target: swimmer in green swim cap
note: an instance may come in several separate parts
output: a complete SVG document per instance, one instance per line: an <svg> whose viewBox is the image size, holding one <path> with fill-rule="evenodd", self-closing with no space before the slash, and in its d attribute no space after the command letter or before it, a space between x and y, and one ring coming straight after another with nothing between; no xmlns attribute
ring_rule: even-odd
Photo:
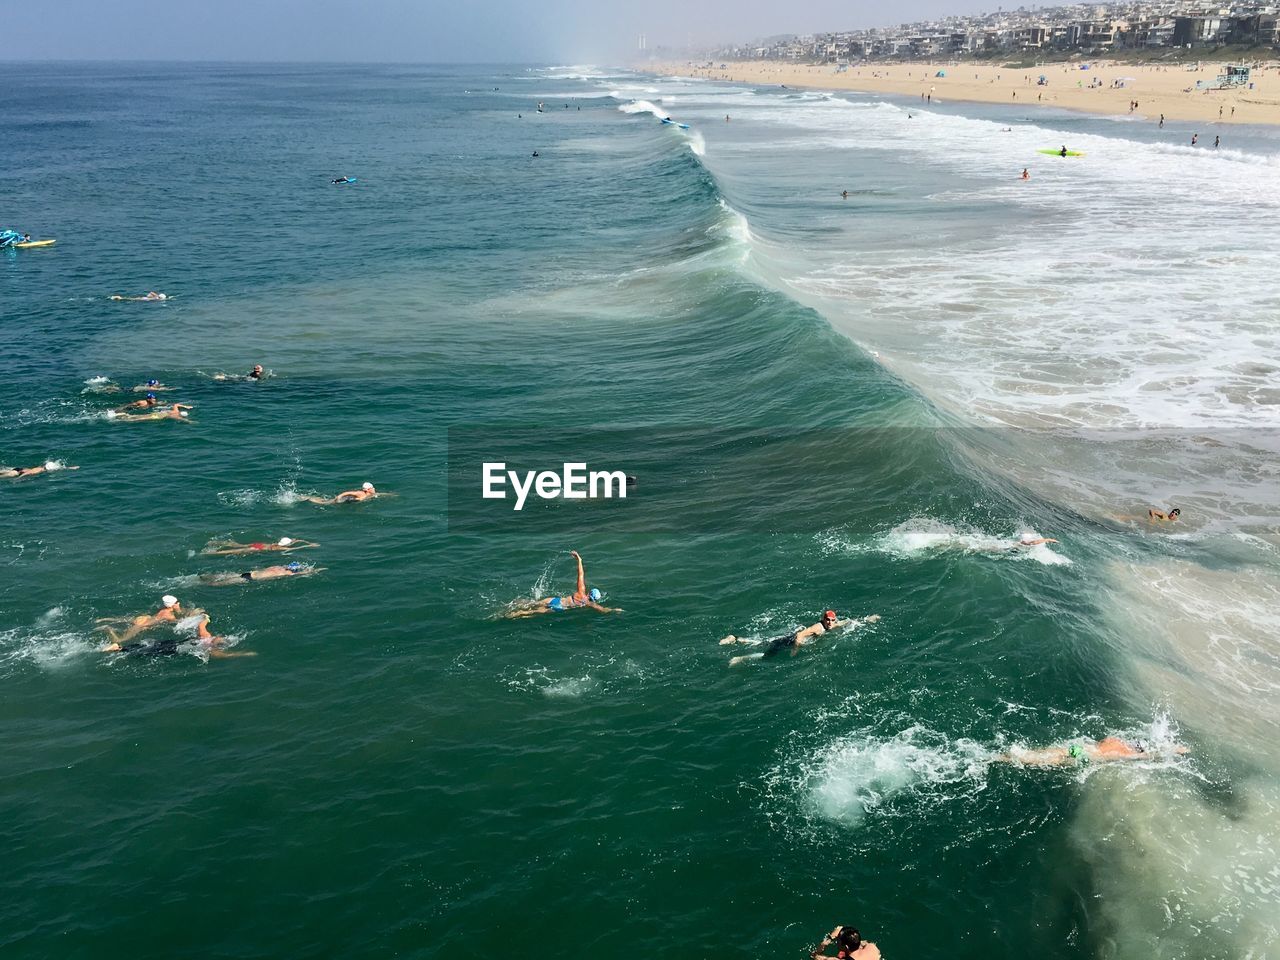
<svg viewBox="0 0 1280 960"><path fill-rule="evenodd" d="M1183 755L1189 752L1189 748L1182 744L1174 744L1168 747L1157 746L1144 739L1126 739L1114 736L1109 736L1097 741L1082 740L1067 745L1036 750L1018 749L993 759L999 762L1017 763L1028 766L1052 766L1083 765L1093 762L1103 762L1156 759L1170 755Z"/></svg>

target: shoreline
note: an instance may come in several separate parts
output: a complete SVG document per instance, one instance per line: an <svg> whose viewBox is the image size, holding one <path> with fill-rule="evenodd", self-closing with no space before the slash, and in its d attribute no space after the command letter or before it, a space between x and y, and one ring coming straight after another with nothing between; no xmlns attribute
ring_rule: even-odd
<svg viewBox="0 0 1280 960"><path fill-rule="evenodd" d="M993 64L959 63L864 64L839 72L831 65L782 64L770 61L731 62L709 67L667 61L642 65L646 72L740 83L783 86L790 88L916 96L926 105L954 101L1052 107L1103 116L1132 115L1154 122L1161 120L1224 124L1280 125L1280 63L1270 62L1252 71L1252 86L1217 90L1195 89L1196 81L1213 82L1225 64L1148 65L1102 60L1089 62L1087 71L1074 63L1056 63L1028 69L1009 69Z"/></svg>

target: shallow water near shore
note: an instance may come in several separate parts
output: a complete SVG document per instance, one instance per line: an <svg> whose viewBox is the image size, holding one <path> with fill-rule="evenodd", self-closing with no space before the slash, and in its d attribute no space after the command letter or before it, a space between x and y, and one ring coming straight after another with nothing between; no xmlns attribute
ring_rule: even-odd
<svg viewBox="0 0 1280 960"><path fill-rule="evenodd" d="M6 224L60 241L51 249L0 253L0 463L80 466L6 484L0 531L0 735L6 745L0 825L6 855L0 934L6 957L467 956L491 953L703 956L727 948L797 958L836 922L854 922L890 956L1260 957L1280 935L1275 858L1280 790L1272 372L1279 367L1268 242L1276 196L1274 143L1261 131L1229 158L1167 150L1113 120L1038 116L1032 125L992 106L919 112L895 100L798 94L575 68L8 66L0 132L21 161L3 187ZM661 516L648 531L584 511L580 523L465 527L447 481L450 438L477 429L572 459L585 444L607 464L684 448L705 431L720 500L700 475L636 505ZM166 592L203 608L244 659L103 657L94 619L152 609ZM1011 748L1114 733L1193 747L1190 756L1107 768L1031 771L996 761ZM315 577L218 588L198 578L269 562L199 553L211 538L272 541L286 535L321 543L292 557L327 568ZM728 632L759 641L788 631L828 607L882 621L824 639L800 655L728 668ZM571 590L573 548L618 615L495 619L508 601ZM153 376L194 407L190 423L109 423L104 413ZM367 480L397 496L341 509L299 502ZM1187 526L1154 532L1137 520L1148 502L1190 504ZM760 436L799 444L828 435L823 455L771 460ZM1088 165L1030 155L1065 138L1086 144ZM272 374L262 383L213 381L258 361ZM167 303L111 303L154 288ZM1028 534L1062 543L1006 551Z"/></svg>

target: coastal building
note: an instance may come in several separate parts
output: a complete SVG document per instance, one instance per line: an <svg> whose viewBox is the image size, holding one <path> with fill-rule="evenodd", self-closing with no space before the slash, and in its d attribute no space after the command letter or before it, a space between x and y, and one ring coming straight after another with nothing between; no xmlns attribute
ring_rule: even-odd
<svg viewBox="0 0 1280 960"><path fill-rule="evenodd" d="M1077 4L1051 8L1004 10L973 16L952 16L891 27L783 37L717 49L708 55L719 59L752 58L810 62L847 63L871 59L924 59L1011 54L1036 55L1042 52L1097 54L1119 49L1200 48L1231 44L1247 48L1280 48L1280 7L1275 3L1241 2L1231 6L1212 6L1200 0L1152 0L1148 2Z"/></svg>

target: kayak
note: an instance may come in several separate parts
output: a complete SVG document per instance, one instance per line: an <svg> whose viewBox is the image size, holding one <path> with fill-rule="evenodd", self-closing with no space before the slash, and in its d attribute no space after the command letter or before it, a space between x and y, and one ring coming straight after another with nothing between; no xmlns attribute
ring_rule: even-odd
<svg viewBox="0 0 1280 960"><path fill-rule="evenodd" d="M45 240L40 240L24 242L19 242L12 245L16 248L21 249L38 248L51 246L56 243L56 239L47 239Z"/></svg>
<svg viewBox="0 0 1280 960"><path fill-rule="evenodd" d="M684 123L679 123L669 118L660 119L662 124L674 125L685 130L689 129L689 125Z"/></svg>
<svg viewBox="0 0 1280 960"><path fill-rule="evenodd" d="M1062 156L1062 152L1061 149L1041 149L1037 151L1042 154L1049 155ZM1085 155L1083 152L1068 150L1065 156L1076 157L1080 157Z"/></svg>

